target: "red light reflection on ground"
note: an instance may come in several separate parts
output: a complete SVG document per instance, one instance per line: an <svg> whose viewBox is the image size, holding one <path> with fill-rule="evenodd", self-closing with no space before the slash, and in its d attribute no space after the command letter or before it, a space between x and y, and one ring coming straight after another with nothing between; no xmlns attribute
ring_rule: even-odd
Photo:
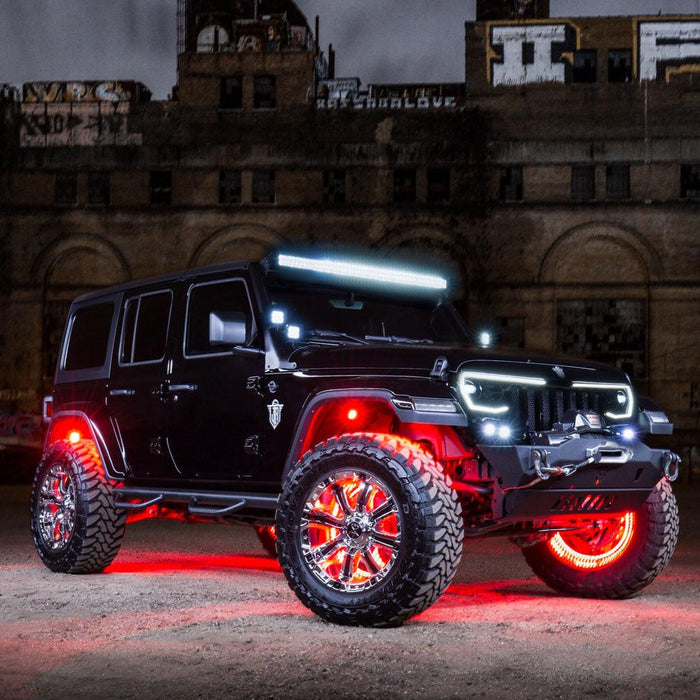
<svg viewBox="0 0 700 700"><path fill-rule="evenodd" d="M219 572L223 569L242 569L269 572L281 572L278 562L270 557L238 554L234 555L218 555L180 554L169 552L148 551L119 557L104 573L111 574L132 574L155 575L173 572L189 572L195 574L199 572L214 571Z"/></svg>

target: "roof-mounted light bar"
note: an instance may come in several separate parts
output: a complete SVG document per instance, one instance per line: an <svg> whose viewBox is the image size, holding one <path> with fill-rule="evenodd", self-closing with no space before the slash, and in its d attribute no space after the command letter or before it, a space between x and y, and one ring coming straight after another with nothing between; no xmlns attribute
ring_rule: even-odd
<svg viewBox="0 0 700 700"><path fill-rule="evenodd" d="M409 286L435 290L447 290L448 284L446 279L437 276L417 273L404 269L384 267L340 260L307 258L285 254L279 254L278 263L280 267L316 272L335 276L376 282L398 286Z"/></svg>

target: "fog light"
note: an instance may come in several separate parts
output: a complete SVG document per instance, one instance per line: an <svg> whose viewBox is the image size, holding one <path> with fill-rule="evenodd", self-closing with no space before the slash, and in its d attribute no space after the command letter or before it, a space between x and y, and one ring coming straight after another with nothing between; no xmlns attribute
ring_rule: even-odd
<svg viewBox="0 0 700 700"><path fill-rule="evenodd" d="M621 435L622 439L626 441L630 441L634 440L637 436L636 430L631 427L626 427L622 429Z"/></svg>
<svg viewBox="0 0 700 700"><path fill-rule="evenodd" d="M498 437L502 440L506 440L510 438L512 434L511 429L505 425L501 425L498 429Z"/></svg>
<svg viewBox="0 0 700 700"><path fill-rule="evenodd" d="M497 427L495 423L491 422L483 423L482 430L484 436L489 437L494 437L497 433Z"/></svg>
<svg viewBox="0 0 700 700"><path fill-rule="evenodd" d="M299 326L294 326L292 325L287 327L287 337L292 340L298 340L301 334L301 330Z"/></svg>

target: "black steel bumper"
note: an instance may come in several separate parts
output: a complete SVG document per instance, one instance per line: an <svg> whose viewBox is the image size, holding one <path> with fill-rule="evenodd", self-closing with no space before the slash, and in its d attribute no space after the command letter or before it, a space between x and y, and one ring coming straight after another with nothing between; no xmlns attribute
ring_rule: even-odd
<svg viewBox="0 0 700 700"><path fill-rule="evenodd" d="M638 440L627 443L604 438L582 435L558 445L535 445L507 446L477 445L490 465L497 485L494 517L508 521L550 520L575 516L603 514L609 516L639 508L662 477L677 475L677 456L666 450L652 449Z"/></svg>

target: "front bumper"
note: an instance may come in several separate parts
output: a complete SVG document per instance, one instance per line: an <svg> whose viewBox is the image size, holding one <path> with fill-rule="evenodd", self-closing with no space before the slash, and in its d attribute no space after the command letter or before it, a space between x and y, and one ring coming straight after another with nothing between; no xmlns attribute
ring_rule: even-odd
<svg viewBox="0 0 700 700"><path fill-rule="evenodd" d="M654 487L669 471L669 462L677 468L676 456L666 450L652 449L638 440L622 443L598 436L581 435L560 445L536 446L506 446L478 445L478 449L488 461L497 484L494 515L498 520L512 521L551 520L576 516L603 514L608 517L641 507ZM543 475L542 462L550 469ZM565 474L574 466L578 467L569 476Z"/></svg>

